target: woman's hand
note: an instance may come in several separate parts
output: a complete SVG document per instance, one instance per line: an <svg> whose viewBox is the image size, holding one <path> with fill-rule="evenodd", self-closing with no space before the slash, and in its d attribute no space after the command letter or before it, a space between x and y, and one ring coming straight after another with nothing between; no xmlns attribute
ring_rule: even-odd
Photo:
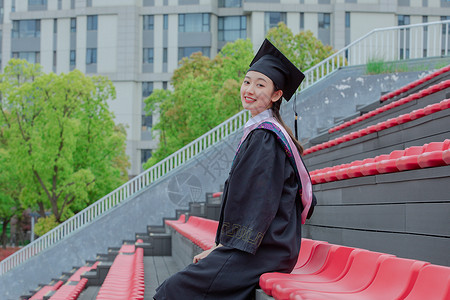
<svg viewBox="0 0 450 300"><path fill-rule="evenodd" d="M217 248L223 246L221 244L217 245L208 250L206 250L199 254L193 257L193 263L196 263L202 259L203 259L208 256L211 252Z"/></svg>

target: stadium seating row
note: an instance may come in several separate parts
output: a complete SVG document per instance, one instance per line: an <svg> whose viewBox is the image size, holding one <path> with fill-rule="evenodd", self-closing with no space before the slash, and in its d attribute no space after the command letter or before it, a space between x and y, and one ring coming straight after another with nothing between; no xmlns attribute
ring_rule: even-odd
<svg viewBox="0 0 450 300"><path fill-rule="evenodd" d="M194 216L189 217L188 221L184 223L185 216L181 215L177 221L173 221L165 220L166 224L174 229L183 236L189 239L195 244L204 250L212 248L215 244L215 235L218 227L218 223L217 221Z"/></svg>
<svg viewBox="0 0 450 300"><path fill-rule="evenodd" d="M96 299L144 299L144 293L145 289L144 280L144 275L143 248L136 248L135 245L122 245L122 246L111 267L99 291ZM135 242L140 243L144 242L140 238Z"/></svg>
<svg viewBox="0 0 450 300"><path fill-rule="evenodd" d="M414 81L396 90L389 93L385 94L380 97L380 102L383 102L388 100L392 98L407 92L412 89L440 75L450 71L450 65L447 66L442 68L420 79Z"/></svg>
<svg viewBox="0 0 450 300"><path fill-rule="evenodd" d="M450 140L448 139L443 142L434 142L420 146L413 146L403 150L395 150L388 154L380 155L373 158L369 158L362 160L357 160L350 163L315 170L310 172L312 184L315 184L365 176L402 171L411 170L422 168L434 167L450 165Z"/></svg>
<svg viewBox="0 0 450 300"><path fill-rule="evenodd" d="M332 133L348 127L355 124L368 119L386 111L405 104L415 100L418 100L424 97L440 91L450 87L450 80L446 80L436 84L400 99L383 106L357 117L353 119L331 128L327 132Z"/></svg>
<svg viewBox="0 0 450 300"><path fill-rule="evenodd" d="M425 299L447 299L450 295L450 268L437 265L433 265L423 261L399 258L393 255L356 248L330 244L326 242L307 239L302 239L302 245L296 265L290 274L280 273L265 273L260 278L260 287L266 294L278 299L406 299L410 300ZM214 240L218 222L193 216L184 224L184 214L178 220L165 223L199 246L201 241ZM202 247L204 249L211 247L211 243Z"/></svg>
<svg viewBox="0 0 450 300"><path fill-rule="evenodd" d="M340 144L346 142L362 137L366 135L384 130L388 128L412 121L440 111L445 110L450 108L450 99L445 99L439 103L431 104L423 108L415 110L410 113L404 114L397 117L389 119L383 122L379 122L378 124L369 126L360 130L356 131L350 133L334 139L314 146L304 150L303 155L307 155L314 152L332 147Z"/></svg>
<svg viewBox="0 0 450 300"><path fill-rule="evenodd" d="M393 255L374 252L362 249L329 244L325 242L303 239L298 262L291 274L276 273L265 273L260 278L260 286L265 293L272 296L276 299L294 299L298 300L315 299L406 299L410 300L421 299L447 299L450 295L450 268L445 266L433 265L423 261L399 258Z"/></svg>
<svg viewBox="0 0 450 300"><path fill-rule="evenodd" d="M44 286L39 289L29 300L42 300L44 296L46 296L50 292L58 290L64 283L64 281L60 280L56 281L53 281L47 285Z"/></svg>
<svg viewBox="0 0 450 300"><path fill-rule="evenodd" d="M63 285L63 281L59 281L55 284L49 289L45 293L40 290L34 295L29 299L42 299L47 296L52 296L48 299L56 300L71 299L69 300L77 299L79 295L84 289L87 283L87 279L81 277L81 275L91 270L96 269L98 261L91 266L83 266L79 268L70 277Z"/></svg>

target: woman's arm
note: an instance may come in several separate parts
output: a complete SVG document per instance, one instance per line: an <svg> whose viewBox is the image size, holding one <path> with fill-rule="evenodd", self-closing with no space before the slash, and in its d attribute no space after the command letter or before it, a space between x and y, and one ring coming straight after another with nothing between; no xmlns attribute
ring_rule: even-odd
<svg viewBox="0 0 450 300"><path fill-rule="evenodd" d="M199 254L194 257L193 262L194 263L196 263L202 259L203 259L209 255L212 251L219 247L223 247L221 246L223 245L219 244L215 246L208 250L206 250Z"/></svg>

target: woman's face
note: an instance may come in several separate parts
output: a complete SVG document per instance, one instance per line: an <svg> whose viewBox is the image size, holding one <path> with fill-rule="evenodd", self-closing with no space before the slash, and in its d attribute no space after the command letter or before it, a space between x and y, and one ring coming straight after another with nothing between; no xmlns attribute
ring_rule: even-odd
<svg viewBox="0 0 450 300"><path fill-rule="evenodd" d="M244 109L246 109L250 111L253 117L267 109L272 107L272 104L278 100L282 95L282 91L280 90L274 91L275 89L274 85L271 79L265 75L259 72L253 71L249 71L246 75L242 84L240 92L241 96L241 101Z"/></svg>

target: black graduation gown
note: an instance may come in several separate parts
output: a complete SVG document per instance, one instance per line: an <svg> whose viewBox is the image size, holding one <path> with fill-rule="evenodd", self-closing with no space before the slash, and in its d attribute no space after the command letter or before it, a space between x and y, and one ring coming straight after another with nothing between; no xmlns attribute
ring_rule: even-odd
<svg viewBox="0 0 450 300"><path fill-rule="evenodd" d="M289 273L295 265L299 252L301 240L301 201L297 199L298 185L295 173L283 149L273 132L263 129L256 129L249 134L237 154L224 188L222 208L215 244L221 243L224 247L218 247L202 260L195 264L191 264L165 281L156 291L154 298L158 300L196 299L231 299L235 300L252 298L254 289L258 286L260 275L267 272L282 272Z"/></svg>

